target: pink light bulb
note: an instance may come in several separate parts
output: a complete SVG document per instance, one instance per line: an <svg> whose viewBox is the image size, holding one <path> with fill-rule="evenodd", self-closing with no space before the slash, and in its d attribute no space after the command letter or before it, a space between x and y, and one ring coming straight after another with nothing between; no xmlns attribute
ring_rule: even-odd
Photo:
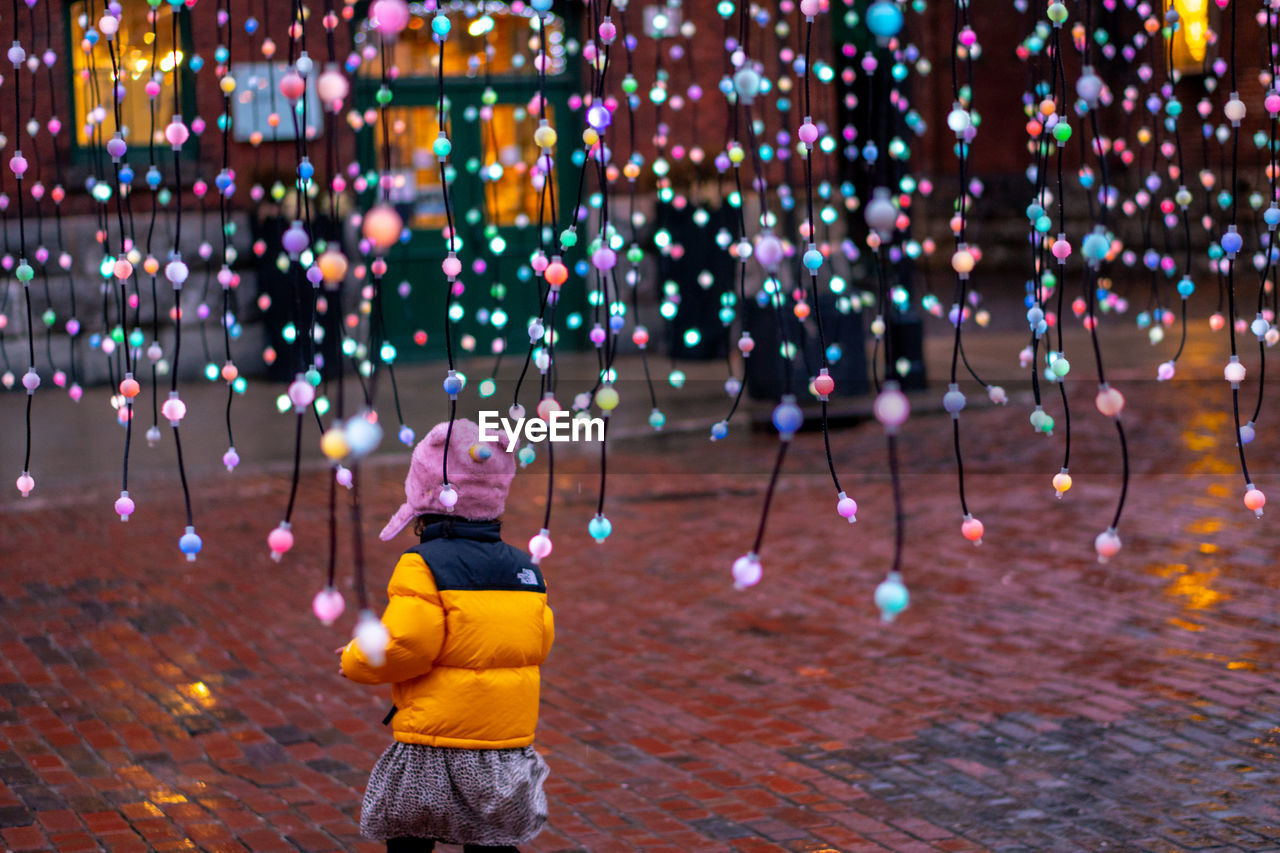
<svg viewBox="0 0 1280 853"><path fill-rule="evenodd" d="M130 516L135 510L135 503L131 498L128 491L124 490L117 499L114 504L114 510L119 515L122 522L127 522Z"/></svg>
<svg viewBox="0 0 1280 853"><path fill-rule="evenodd" d="M981 521L969 515L965 515L961 528L962 534L966 539L972 542L976 545L982 544L982 538L984 531L984 526Z"/></svg>
<svg viewBox="0 0 1280 853"><path fill-rule="evenodd" d="M1263 514L1263 508L1266 502L1265 494L1250 483L1248 489L1244 497L1244 503L1247 508L1254 511L1257 517L1261 518Z"/></svg>
<svg viewBox="0 0 1280 853"><path fill-rule="evenodd" d="M545 421L549 421L554 412L558 411L562 408L549 391L547 395L537 404L537 414L539 418Z"/></svg>
<svg viewBox="0 0 1280 853"><path fill-rule="evenodd" d="M1100 413L1108 417L1118 417L1123 409L1125 402L1123 395L1116 389L1109 387L1104 382L1095 399L1095 404Z"/></svg>
<svg viewBox="0 0 1280 853"><path fill-rule="evenodd" d="M34 488L35 484L34 478L30 476L28 472L24 471L16 481L16 485L23 498L27 497Z"/></svg>
<svg viewBox="0 0 1280 853"><path fill-rule="evenodd" d="M291 70L283 75L279 83L279 90L283 96L292 102L296 102L303 96L306 86L304 78L295 71Z"/></svg>
<svg viewBox="0 0 1280 853"><path fill-rule="evenodd" d="M542 528L535 536L530 539L528 546L534 566L539 564L542 559L549 555L552 551L553 546L552 541L546 528Z"/></svg>
<svg viewBox="0 0 1280 853"><path fill-rule="evenodd" d="M283 555L294 546L294 538L288 521L283 521L269 533L267 540L273 562L280 562Z"/></svg>
<svg viewBox="0 0 1280 853"><path fill-rule="evenodd" d="M181 116L175 115L165 130L165 138L174 150L180 150L189 137L190 133L187 127L183 122Z"/></svg>
<svg viewBox="0 0 1280 853"><path fill-rule="evenodd" d="M849 497L843 491L838 494L837 508L837 513L844 518L850 523L856 522L857 502L853 499Z"/></svg>
<svg viewBox="0 0 1280 853"><path fill-rule="evenodd" d="M910 405L908 399L901 391L897 383L892 381L888 381L883 384L883 389L874 402L873 409L876 418L884 425L886 432L893 434L907 419L910 412Z"/></svg>
<svg viewBox="0 0 1280 853"><path fill-rule="evenodd" d="M164 417L170 421L171 426L178 427L185 416L187 410L185 404L178 396L177 392L171 391L170 396L164 403L161 408L161 412Z"/></svg>
<svg viewBox="0 0 1280 853"><path fill-rule="evenodd" d="M410 15L408 7L404 0L378 0L371 7L370 19L373 26L383 37L394 38L408 25Z"/></svg>
<svg viewBox="0 0 1280 853"><path fill-rule="evenodd" d="M745 589L758 584L762 576L762 567L758 557L754 552L750 552L736 559L732 567L732 575L734 582L734 587L739 590Z"/></svg>
<svg viewBox="0 0 1280 853"><path fill-rule="evenodd" d="M1224 378L1233 385L1237 385L1245 380L1246 373L1246 369L1244 365L1235 360L1233 355L1233 359L1224 369Z"/></svg>
<svg viewBox="0 0 1280 853"><path fill-rule="evenodd" d="M324 625L329 625L342 615L345 609L345 601L340 592L331 586L327 586L315 595L312 604L314 614Z"/></svg>
<svg viewBox="0 0 1280 853"><path fill-rule="evenodd" d="M1118 553L1121 548L1121 541L1114 528L1109 528L1097 536L1095 540L1095 548L1099 562L1104 563L1111 557Z"/></svg>
<svg viewBox="0 0 1280 853"><path fill-rule="evenodd" d="M222 462L229 472L233 471L238 465L240 461L240 457L234 447L230 447L222 456Z"/></svg>

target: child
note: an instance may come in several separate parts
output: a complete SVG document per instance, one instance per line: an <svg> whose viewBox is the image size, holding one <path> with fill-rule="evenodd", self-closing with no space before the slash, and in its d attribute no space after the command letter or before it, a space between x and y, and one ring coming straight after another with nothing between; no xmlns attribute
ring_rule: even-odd
<svg viewBox="0 0 1280 853"><path fill-rule="evenodd" d="M341 673L360 684L392 683L394 743L383 753L371 774L362 805L361 830L366 837L386 840L388 853L432 851L436 842L465 845L465 851L513 851L540 831L548 816L543 784L549 769L533 748L539 701L539 667L553 643L554 629L543 578L527 554L501 541L499 519L515 469L514 455L480 441L477 423L460 419L452 422L446 470L442 464L448 423L438 424L415 448L405 486L407 499L380 534L389 541L411 521L422 542L401 555L387 589L391 600L381 619L390 636L384 664L374 667L353 641L342 650ZM458 497L451 511L438 500L446 474Z"/></svg>

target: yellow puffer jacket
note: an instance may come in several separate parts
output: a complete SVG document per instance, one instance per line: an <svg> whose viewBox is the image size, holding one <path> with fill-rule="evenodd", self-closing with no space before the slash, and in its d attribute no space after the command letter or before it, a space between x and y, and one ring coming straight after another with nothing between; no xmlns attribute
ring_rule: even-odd
<svg viewBox="0 0 1280 853"><path fill-rule="evenodd" d="M533 743L538 714L541 665L554 641L554 626L543 577L527 554L501 541L499 523L456 520L427 525L421 544L401 556L388 586L390 602L381 619L391 637L383 665L373 666L352 640L342 654L342 673L355 682L370 684L391 683L395 712L392 725L396 741L460 748L513 748Z"/></svg>

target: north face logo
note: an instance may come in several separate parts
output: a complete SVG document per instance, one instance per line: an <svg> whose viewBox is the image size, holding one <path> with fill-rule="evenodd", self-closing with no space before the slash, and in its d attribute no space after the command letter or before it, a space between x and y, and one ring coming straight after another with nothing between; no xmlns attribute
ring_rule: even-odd
<svg viewBox="0 0 1280 853"><path fill-rule="evenodd" d="M529 568L524 568L517 575L519 581L525 585L538 585L538 581L537 576L533 570Z"/></svg>

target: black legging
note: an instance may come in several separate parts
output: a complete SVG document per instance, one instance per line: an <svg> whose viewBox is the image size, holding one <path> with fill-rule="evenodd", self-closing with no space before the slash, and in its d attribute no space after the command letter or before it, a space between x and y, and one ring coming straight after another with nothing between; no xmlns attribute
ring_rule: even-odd
<svg viewBox="0 0 1280 853"><path fill-rule="evenodd" d="M387 853L430 853L434 850L436 842L431 839L408 837L387 839ZM472 845L468 844L463 847L464 853L519 853L517 848L509 845L495 846Z"/></svg>

